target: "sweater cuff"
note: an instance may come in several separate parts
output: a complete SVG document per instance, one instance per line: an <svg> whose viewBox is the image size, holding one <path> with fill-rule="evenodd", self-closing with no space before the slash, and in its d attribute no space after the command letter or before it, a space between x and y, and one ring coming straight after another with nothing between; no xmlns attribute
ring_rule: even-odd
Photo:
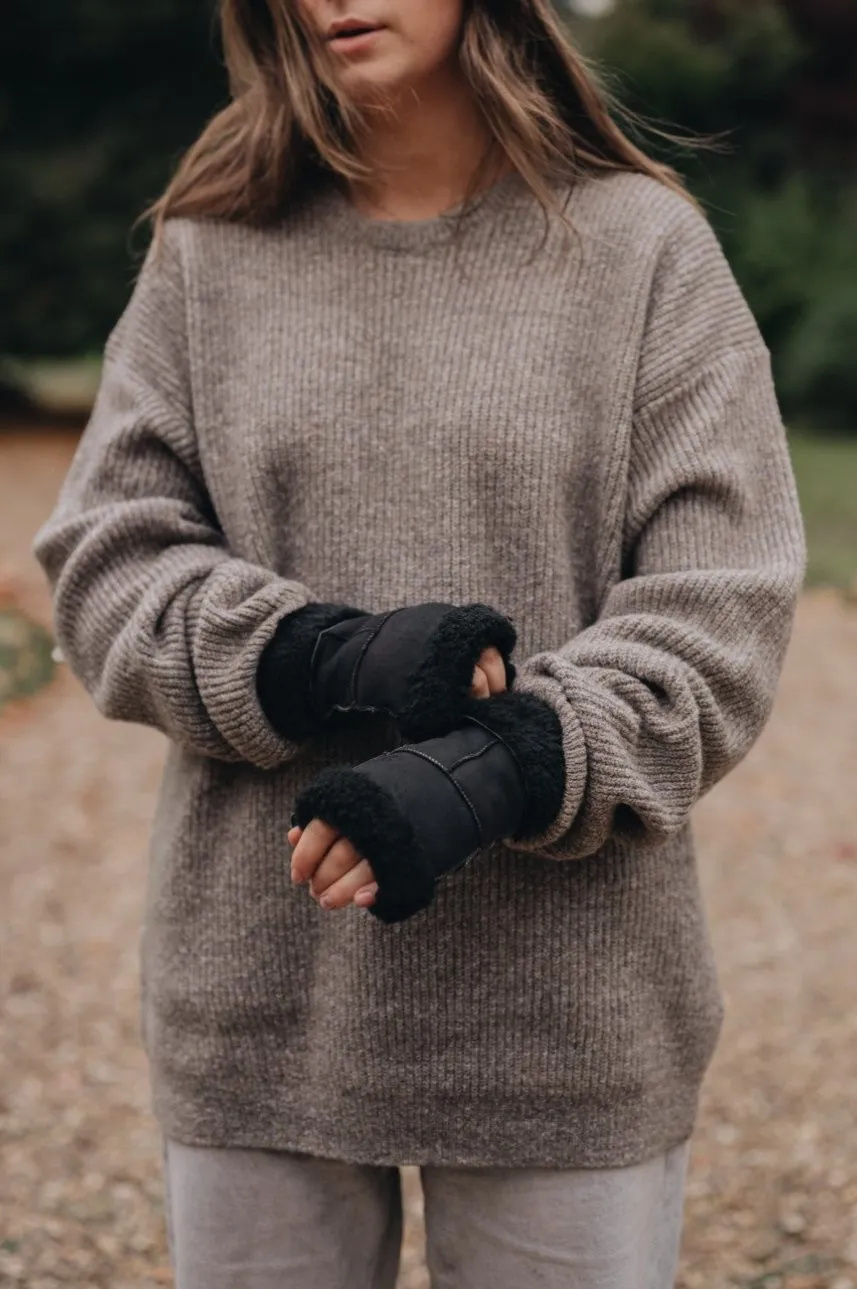
<svg viewBox="0 0 857 1289"><path fill-rule="evenodd" d="M361 610L348 606L325 603L311 603L282 618L260 659L256 681L259 702L269 722L281 737L290 740L301 740L320 734L325 727L315 709L313 698L312 657L319 634L326 628L348 619L366 616Z"/></svg>
<svg viewBox="0 0 857 1289"><path fill-rule="evenodd" d="M245 562L227 557L211 570L176 621L165 625L161 638L153 631L139 631L138 651L147 672L152 712L158 719L152 722L178 746L197 754L233 762L246 762L262 770L275 770L297 754L300 746L273 728L259 700L255 682L260 658L290 601L306 604L304 589ZM139 708L122 707L121 677L113 678L117 719L139 720ZM184 548L177 546L166 552L158 566L166 583L173 561L178 574ZM184 672L181 648L193 669L190 677Z"/></svg>

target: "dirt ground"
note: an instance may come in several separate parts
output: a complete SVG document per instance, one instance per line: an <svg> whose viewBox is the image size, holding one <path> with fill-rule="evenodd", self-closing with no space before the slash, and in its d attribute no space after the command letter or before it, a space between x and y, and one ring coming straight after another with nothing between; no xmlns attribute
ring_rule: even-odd
<svg viewBox="0 0 857 1289"><path fill-rule="evenodd" d="M745 764L700 804L696 820L703 876L728 1006L726 1030L705 1090L689 1188L680 1289L857 1289L857 719L857 612L831 592L804 596L774 718ZM102 721L62 668L47 691L0 717L0 865L2 869L2 1032L0 1036L0 1285L125 1289L170 1284L162 1220L156 1128L149 1116L146 1069L137 1029L137 939L145 871L146 833L163 752L159 735ZM28 549L32 533L49 510L72 449L68 435L16 435L0 433L0 598L13 596L34 616L47 620L48 601ZM423 1289L418 1180L406 1169L409 1220L401 1289Z"/></svg>

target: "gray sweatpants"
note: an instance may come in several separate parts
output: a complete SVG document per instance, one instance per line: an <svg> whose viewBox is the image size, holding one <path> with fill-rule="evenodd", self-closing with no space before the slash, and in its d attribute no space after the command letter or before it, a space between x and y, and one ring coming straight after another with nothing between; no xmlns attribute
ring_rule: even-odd
<svg viewBox="0 0 857 1289"><path fill-rule="evenodd" d="M688 1147L684 1146L630 1169L576 1170L422 1167L428 1265L433 1289L673 1289L676 1273ZM403 1222L400 1175L398 1168L355 1165L295 1153L199 1148L167 1143L165 1154L167 1212L177 1289L395 1289Z"/></svg>

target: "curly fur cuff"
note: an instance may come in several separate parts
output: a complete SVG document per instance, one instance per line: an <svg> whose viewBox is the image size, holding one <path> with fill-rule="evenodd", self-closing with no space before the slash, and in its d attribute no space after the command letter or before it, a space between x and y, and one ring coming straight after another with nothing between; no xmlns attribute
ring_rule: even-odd
<svg viewBox="0 0 857 1289"><path fill-rule="evenodd" d="M408 680L408 699L397 717L399 726L406 740L416 742L445 734L460 725L472 682L475 667L484 649L494 646L504 658L508 686L514 682L515 670L510 658L517 641L516 629L508 618L485 605L474 604L451 610L441 621L431 637L425 659Z"/></svg>
<svg viewBox="0 0 857 1289"><path fill-rule="evenodd" d="M555 821L561 809L565 790L565 763L561 722L553 708L535 695L511 691L483 700L468 699L465 718L497 735L515 758L524 782L526 793L526 806L524 815L515 836L521 840L539 835Z"/></svg>
<svg viewBox="0 0 857 1289"><path fill-rule="evenodd" d="M434 896L435 881L409 821L403 814L392 795L355 768L327 768L298 799L292 821L303 829L316 817L346 835L355 848L370 862L379 886L375 904L368 910L385 924L399 922L429 906Z"/></svg>
<svg viewBox="0 0 857 1289"><path fill-rule="evenodd" d="M260 704L269 722L283 738L298 740L311 737L321 732L323 726L315 712L313 704L311 661L320 631L347 619L365 616L361 610L347 606L322 603L311 603L281 619L274 636L263 651L257 673L257 691Z"/></svg>

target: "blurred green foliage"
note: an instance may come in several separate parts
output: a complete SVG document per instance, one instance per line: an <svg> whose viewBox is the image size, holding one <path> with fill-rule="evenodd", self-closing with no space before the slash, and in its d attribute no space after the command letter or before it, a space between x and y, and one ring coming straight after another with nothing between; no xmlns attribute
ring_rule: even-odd
<svg viewBox="0 0 857 1289"><path fill-rule="evenodd" d="M21 357L74 355L100 349L125 300L133 278L131 225L144 207L160 194L178 154L191 143L210 114L227 96L213 25L213 0L154 0L128 5L107 0L14 0L14 13L5 17L0 44L0 191L0 351ZM138 250L147 240L142 229L133 239Z"/></svg>
<svg viewBox="0 0 857 1289"><path fill-rule="evenodd" d="M780 397L789 416L811 415L813 425L857 430L857 183L854 150L841 147L842 122L828 133L809 128L798 107L819 61L819 50L801 40L784 6L773 0L621 0L610 19L580 27L581 38L600 64L619 101L669 134L674 128L715 141L714 148L686 149L644 130L641 136L648 150L677 165L707 209L773 353Z"/></svg>
<svg viewBox="0 0 857 1289"><path fill-rule="evenodd" d="M814 425L857 432L857 185L826 182L795 172L770 191L749 186L736 194L728 220L714 212L715 223L719 221L729 257L772 349L779 393L789 416L811 416Z"/></svg>
<svg viewBox="0 0 857 1289"><path fill-rule="evenodd" d="M817 433L817 427L801 427L790 432L790 447L808 540L807 584L837 586L857 593L857 457L857 437L831 436Z"/></svg>

